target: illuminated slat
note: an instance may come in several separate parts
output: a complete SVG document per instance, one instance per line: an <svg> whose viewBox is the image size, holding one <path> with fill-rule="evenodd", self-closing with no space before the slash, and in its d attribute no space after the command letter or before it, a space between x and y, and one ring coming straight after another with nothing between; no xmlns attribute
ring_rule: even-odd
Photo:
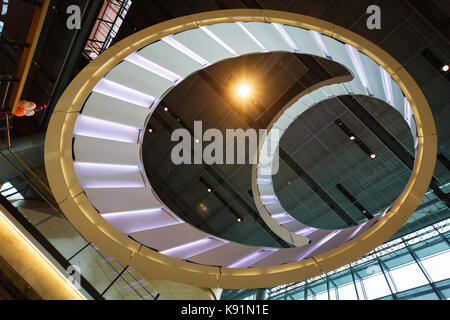
<svg viewBox="0 0 450 320"><path fill-rule="evenodd" d="M355 68L359 78L366 89L368 94L372 94L372 92L365 72L361 61L361 57L358 50L353 47L349 45L345 45L346 48L352 61L353 65Z"/></svg>
<svg viewBox="0 0 450 320"><path fill-rule="evenodd" d="M155 99L153 96L150 96L136 90L129 88L125 86L103 78L99 82L94 88L93 91L127 102L145 107L149 107Z"/></svg>
<svg viewBox="0 0 450 320"><path fill-rule="evenodd" d="M134 166L112 165L92 163L85 163L74 161L74 168L79 182L82 188L96 188L141 187L145 186L140 170L139 166Z"/></svg>
<svg viewBox="0 0 450 320"><path fill-rule="evenodd" d="M90 117L80 114L77 118L74 129L74 136L86 136L117 141L132 143L137 143L139 134L139 129L133 127L99 119Z"/></svg>
<svg viewBox="0 0 450 320"><path fill-rule="evenodd" d="M306 250L295 259L295 261L299 261L309 256L314 253L314 251L337 235L341 230L337 230L330 232L328 235L322 238L318 241L314 243L310 244L309 248Z"/></svg>
<svg viewBox="0 0 450 320"><path fill-rule="evenodd" d="M265 50L271 51L279 51L292 52L293 50L280 34L274 25L268 23L258 22L248 22L243 24L250 34L261 43L263 47L262 51L265 52Z"/></svg>
<svg viewBox="0 0 450 320"><path fill-rule="evenodd" d="M152 248L161 251L167 250L179 246L195 241L208 237L209 235L204 232L197 229L187 223L181 223L159 228L155 228L150 230L145 230L129 234L131 237L139 242Z"/></svg>
<svg viewBox="0 0 450 320"><path fill-rule="evenodd" d="M155 74L168 80L173 82L177 82L181 80L182 78L181 76L145 58L141 56L137 53L133 53L124 59L135 64L142 68L154 73Z"/></svg>
<svg viewBox="0 0 450 320"><path fill-rule="evenodd" d="M394 100L392 88L392 80L389 74L381 67L379 67L380 72L382 79L384 92L386 97L385 101L392 106L394 105Z"/></svg>
<svg viewBox="0 0 450 320"><path fill-rule="evenodd" d="M132 166L139 166L141 162L139 154L140 149L140 145L136 143L130 143L96 138L84 136L76 136L74 140L73 147L75 159L76 161L88 163L107 164L127 165Z"/></svg>
<svg viewBox="0 0 450 320"><path fill-rule="evenodd" d="M212 32L205 26L200 26L199 28L218 43L230 53L235 56L239 55L229 46Z"/></svg>
<svg viewBox="0 0 450 320"><path fill-rule="evenodd" d="M292 40L296 45L300 52L300 53L305 54L316 55L314 56L324 57L324 56L316 41L314 41L312 33L308 30L290 26L284 26L284 28Z"/></svg>
<svg viewBox="0 0 450 320"><path fill-rule="evenodd" d="M229 243L211 250L196 255L189 258L189 261L194 261L192 262L208 265L221 266L225 266L230 264L246 256L259 249L252 246L248 246L233 242L229 242Z"/></svg>
<svg viewBox="0 0 450 320"><path fill-rule="evenodd" d="M170 71L175 72L184 78L188 76L192 73L202 68L201 64L187 56L181 52L163 41L157 41L138 51L139 55L161 66Z"/></svg>
<svg viewBox="0 0 450 320"><path fill-rule="evenodd" d="M387 102L385 95L383 84L383 79L381 74L379 65L370 58L364 54L358 51L362 66L369 85L370 94L379 99Z"/></svg>
<svg viewBox="0 0 450 320"><path fill-rule="evenodd" d="M205 66L209 64L209 62L179 42L172 37L168 36L161 39L163 41L191 58L196 61L203 66Z"/></svg>
<svg viewBox="0 0 450 320"><path fill-rule="evenodd" d="M311 34L312 34L314 39L316 43L320 49L323 57L331 57L321 36L321 34L316 31L310 30Z"/></svg>
<svg viewBox="0 0 450 320"><path fill-rule="evenodd" d="M124 125L136 128L143 128L147 117L151 110L135 104L130 103L96 92L92 92L89 96L84 105L82 111L83 116L87 116L98 119L116 123L120 125Z"/></svg>
<svg viewBox="0 0 450 320"><path fill-rule="evenodd" d="M104 78L143 93L149 96L155 97L159 97L175 84L171 81L166 79L135 64L128 61L124 60L112 69Z"/></svg>
<svg viewBox="0 0 450 320"><path fill-rule="evenodd" d="M131 211L153 209L161 208L162 206L160 202L148 188L141 187L137 188L88 188L84 190L88 198L95 208L101 213Z"/></svg>
<svg viewBox="0 0 450 320"><path fill-rule="evenodd" d="M160 208L153 209L150 209L133 211L115 212L102 214L103 217L117 229L126 234L163 227L179 223L177 220Z"/></svg>
<svg viewBox="0 0 450 320"><path fill-rule="evenodd" d="M237 25L253 40L263 52L267 52L268 51L262 43L246 28L243 22L236 22Z"/></svg>
<svg viewBox="0 0 450 320"><path fill-rule="evenodd" d="M266 257L272 254L278 250L273 248L267 249L269 248L263 248L265 249L260 249L255 252L240 259L227 266L227 268L245 268L250 266L256 263Z"/></svg>
<svg viewBox="0 0 450 320"><path fill-rule="evenodd" d="M292 50L292 51L297 52L299 52L300 51L296 44L295 43L291 38L284 28L283 25L276 23L272 23L272 24Z"/></svg>
<svg viewBox="0 0 450 320"><path fill-rule="evenodd" d="M237 52L240 55L252 53L258 53L262 51L261 47L256 44L245 31L236 24L232 23L220 23L218 24L211 25L207 27L217 36L225 42Z"/></svg>
<svg viewBox="0 0 450 320"><path fill-rule="evenodd" d="M186 259L192 256L194 256L213 249L223 245L227 242L220 241L212 237L207 237L172 248L164 250L159 252L161 253L175 258L182 259Z"/></svg>

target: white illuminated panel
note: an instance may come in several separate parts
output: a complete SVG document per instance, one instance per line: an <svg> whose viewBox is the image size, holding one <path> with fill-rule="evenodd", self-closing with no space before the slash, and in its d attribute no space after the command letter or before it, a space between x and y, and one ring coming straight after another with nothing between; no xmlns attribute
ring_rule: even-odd
<svg viewBox="0 0 450 320"><path fill-rule="evenodd" d="M110 165L104 164L90 163L74 162L74 166L76 174L82 188L107 188L130 187L144 187L145 185L139 167L137 166Z"/></svg>
<svg viewBox="0 0 450 320"><path fill-rule="evenodd" d="M239 55L251 53L257 53L262 51L261 47L237 24L222 23L208 26L211 31L236 51ZM248 24L244 23L244 27Z"/></svg>
<svg viewBox="0 0 450 320"><path fill-rule="evenodd" d="M155 98L133 89L128 87L103 78L97 84L94 88L93 91L127 102L145 107L148 107L154 102Z"/></svg>
<svg viewBox="0 0 450 320"><path fill-rule="evenodd" d="M162 205L148 188L142 187L135 188L87 188L84 190L88 199L100 213L104 213L128 211L146 210L151 209L157 209L162 207Z"/></svg>
<svg viewBox="0 0 450 320"><path fill-rule="evenodd" d="M75 160L79 162L106 164L126 165L133 166L139 166L141 163L139 155L140 145L136 143L130 143L83 136L76 136L73 145Z"/></svg>
<svg viewBox="0 0 450 320"><path fill-rule="evenodd" d="M196 61L163 41L160 40L138 51L138 54L142 56L148 60L153 62L166 69L176 73L185 78L192 73L202 68L202 64L201 64Z"/></svg>
<svg viewBox="0 0 450 320"><path fill-rule="evenodd" d="M163 227L131 233L130 236L143 244L160 251L166 250L208 237L208 234L193 227L187 223L181 223Z"/></svg>
<svg viewBox="0 0 450 320"><path fill-rule="evenodd" d="M92 92L83 107L82 117L87 116L101 120L104 120L110 122L117 123L119 130L121 125L142 129L145 125L145 121L151 109L123 101L106 95L95 92Z"/></svg>
<svg viewBox="0 0 450 320"><path fill-rule="evenodd" d="M104 78L114 82L133 89L153 97L159 97L174 85L173 82L155 74L131 62L124 60L110 71Z"/></svg>
<svg viewBox="0 0 450 320"><path fill-rule="evenodd" d="M132 211L115 212L102 214L103 217L116 228L120 231L128 235L128 234L151 229L163 227L179 223L177 220L160 208L151 209Z"/></svg>
<svg viewBox="0 0 450 320"><path fill-rule="evenodd" d="M74 136L85 136L98 138L119 141L131 143L137 143L138 138L139 134L139 129L130 126L117 123L118 122L107 121L95 118L80 114L77 118L74 129Z"/></svg>
<svg viewBox="0 0 450 320"><path fill-rule="evenodd" d="M136 65L151 72L172 82L177 82L183 78L179 75L153 62L147 59L135 52L124 59Z"/></svg>
<svg viewBox="0 0 450 320"><path fill-rule="evenodd" d="M308 54L317 56L324 57L322 50L314 40L312 35L309 30L299 28L290 26L283 26L286 31L292 40L295 44L301 54Z"/></svg>
<svg viewBox="0 0 450 320"><path fill-rule="evenodd" d="M261 43L266 50L271 51L284 51L291 52L295 50L286 42L290 40L293 47L296 47L285 31L280 24L278 25L259 22L249 22L244 24L245 28ZM278 32L285 32L282 34Z"/></svg>
<svg viewBox="0 0 450 320"><path fill-rule="evenodd" d="M208 66L209 62L195 52L188 48L184 45L171 36L168 36L161 39L161 40L165 42L182 53L194 60L203 66Z"/></svg>

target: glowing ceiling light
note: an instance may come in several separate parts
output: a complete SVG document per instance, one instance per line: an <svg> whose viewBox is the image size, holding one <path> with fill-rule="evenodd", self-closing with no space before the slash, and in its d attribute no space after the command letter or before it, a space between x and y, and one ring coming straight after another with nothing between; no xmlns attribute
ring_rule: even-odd
<svg viewBox="0 0 450 320"><path fill-rule="evenodd" d="M445 65L442 67L442 71L446 72L450 69L449 65Z"/></svg>
<svg viewBox="0 0 450 320"><path fill-rule="evenodd" d="M348 138L353 141L354 140L357 138L353 135L352 135Z"/></svg>
<svg viewBox="0 0 450 320"><path fill-rule="evenodd" d="M378 156L374 153L371 153L370 156L371 159L374 159Z"/></svg>
<svg viewBox="0 0 450 320"><path fill-rule="evenodd" d="M238 86L237 91L238 95L242 98L246 98L250 95L251 91L251 87L247 84L245 83L243 83Z"/></svg>

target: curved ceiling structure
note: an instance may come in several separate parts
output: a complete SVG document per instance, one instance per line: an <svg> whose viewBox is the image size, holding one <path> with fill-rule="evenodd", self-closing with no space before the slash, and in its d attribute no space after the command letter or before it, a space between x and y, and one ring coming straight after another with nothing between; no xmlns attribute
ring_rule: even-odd
<svg viewBox="0 0 450 320"><path fill-rule="evenodd" d="M105 252L149 275L205 287L240 288L264 287L306 279L354 260L383 242L397 230L413 212L426 190L433 171L436 152L436 139L433 119L425 99L414 81L398 63L378 47L353 33L318 19L282 12L258 10L228 10L205 13L171 20L143 30L116 44L91 63L75 78L59 101L48 127L45 150L47 175L54 195L64 213L80 232ZM300 52L332 59L346 66L353 74L353 80L342 84L323 81L315 91L298 93L302 98L285 107L273 121L270 127L285 130L294 119L310 106L328 97L349 94L369 94L385 101L400 111L404 110L417 144L415 168L406 188L394 204L382 214L362 225L340 230L321 230L308 234L305 226L288 226L279 220L277 214L285 214L277 202L265 166L271 163L273 153L262 153L260 168L254 167L253 191L259 198L257 206L269 226L286 241L300 246L293 248L273 248L249 246L228 241L198 230L175 215L155 194L143 168L140 146L146 125L161 98L188 75L209 65L240 55L270 51ZM269 135L261 148L278 145L279 139Z"/></svg>

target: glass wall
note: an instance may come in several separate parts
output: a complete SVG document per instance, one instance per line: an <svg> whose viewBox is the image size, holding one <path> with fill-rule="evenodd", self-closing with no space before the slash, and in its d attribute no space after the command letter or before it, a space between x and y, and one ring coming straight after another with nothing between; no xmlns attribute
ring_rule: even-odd
<svg viewBox="0 0 450 320"><path fill-rule="evenodd" d="M359 260L328 273L299 283L275 287L268 290L268 299L287 300L368 300L378 299L382 300L409 299L446 300L450 298L450 245L449 241L450 229L450 218L386 243L377 248Z"/></svg>

